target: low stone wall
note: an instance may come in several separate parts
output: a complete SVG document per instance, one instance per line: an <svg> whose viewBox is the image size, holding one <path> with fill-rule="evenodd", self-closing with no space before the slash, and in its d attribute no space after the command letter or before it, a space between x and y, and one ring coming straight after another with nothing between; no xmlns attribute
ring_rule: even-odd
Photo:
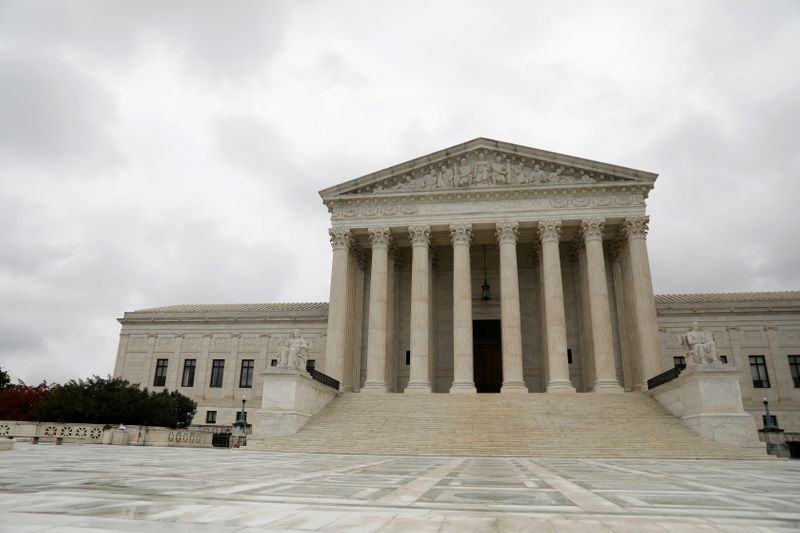
<svg viewBox="0 0 800 533"><path fill-rule="evenodd" d="M50 422L8 421L0 421L0 438L29 438L35 442L41 439L53 441L59 443L66 441L71 442L102 443L106 425L98 424L62 423Z"/></svg>
<svg viewBox="0 0 800 533"><path fill-rule="evenodd" d="M212 447L213 432L202 430L165 428L161 427L133 426L121 429L99 424L61 423L53 422L0 421L0 439L28 438L33 442L48 441L58 444L65 442L80 443L177 447Z"/></svg>

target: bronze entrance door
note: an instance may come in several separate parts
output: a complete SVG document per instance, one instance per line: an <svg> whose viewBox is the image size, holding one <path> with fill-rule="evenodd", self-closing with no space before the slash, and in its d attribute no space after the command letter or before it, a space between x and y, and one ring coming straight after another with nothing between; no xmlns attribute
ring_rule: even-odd
<svg viewBox="0 0 800 533"><path fill-rule="evenodd" d="M502 385L502 358L501 325L500 320L474 320L473 325L474 378L477 392L482 393L499 393Z"/></svg>

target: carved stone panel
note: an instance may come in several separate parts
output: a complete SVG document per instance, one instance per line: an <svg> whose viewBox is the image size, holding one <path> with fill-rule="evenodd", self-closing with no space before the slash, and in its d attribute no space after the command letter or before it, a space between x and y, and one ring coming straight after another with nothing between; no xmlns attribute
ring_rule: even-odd
<svg viewBox="0 0 800 533"><path fill-rule="evenodd" d="M482 149L457 155L441 161L421 166L408 172L387 178L377 183L368 184L348 192L348 194L470 189L527 185L591 184L600 182L627 181L625 178L563 165L500 151Z"/></svg>

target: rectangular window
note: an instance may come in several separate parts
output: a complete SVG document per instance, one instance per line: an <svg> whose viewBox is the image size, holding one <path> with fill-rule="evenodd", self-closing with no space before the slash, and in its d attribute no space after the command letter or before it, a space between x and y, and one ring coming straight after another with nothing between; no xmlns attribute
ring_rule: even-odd
<svg viewBox="0 0 800 533"><path fill-rule="evenodd" d="M244 359L242 361L239 388L252 388L253 375L254 367L254 360L250 359Z"/></svg>
<svg viewBox="0 0 800 533"><path fill-rule="evenodd" d="M795 388L800 388L800 355L789 355L788 358L791 376L793 380Z"/></svg>
<svg viewBox="0 0 800 533"><path fill-rule="evenodd" d="M168 361L167 359L157 359L156 369L155 374L153 385L156 386L164 386L166 382L166 378Z"/></svg>
<svg viewBox="0 0 800 533"><path fill-rule="evenodd" d="M754 388L770 388L770 384L764 356L756 355L755 356L751 355L749 359L752 380Z"/></svg>
<svg viewBox="0 0 800 533"><path fill-rule="evenodd" d="M193 387L194 383L195 375L196 363L196 359L185 359L184 365L181 386L184 387Z"/></svg>
<svg viewBox="0 0 800 533"><path fill-rule="evenodd" d="M728 363L728 359L726 355L719 355L721 363L726 364Z"/></svg>
<svg viewBox="0 0 800 533"><path fill-rule="evenodd" d="M276 367L277 365L277 359L271 359L270 364L271 367Z"/></svg>
<svg viewBox="0 0 800 533"><path fill-rule="evenodd" d="M410 351L406 351L405 356L405 364L406 366L410 366Z"/></svg>
<svg viewBox="0 0 800 533"><path fill-rule="evenodd" d="M224 359L214 359L212 363L212 370L210 383L210 387L218 388L222 386L224 370Z"/></svg>
<svg viewBox="0 0 800 533"><path fill-rule="evenodd" d="M674 358L673 356L673 361L674 367L678 367L685 368L686 366L686 361L684 356L675 356Z"/></svg>
<svg viewBox="0 0 800 533"><path fill-rule="evenodd" d="M316 363L314 359L308 359L306 362L306 370L308 371L315 370L315 365Z"/></svg>
<svg viewBox="0 0 800 533"><path fill-rule="evenodd" d="M216 424L216 419L217 411L207 411L206 416L206 423L212 424Z"/></svg>
<svg viewBox="0 0 800 533"><path fill-rule="evenodd" d="M572 364L573 363L572 350L573 349L569 348L567 349L568 363L568 364Z"/></svg>
<svg viewBox="0 0 800 533"><path fill-rule="evenodd" d="M773 427L778 427L776 415L770 415L770 420L772 423ZM766 415L761 415L762 421L763 426L766 427L767 425Z"/></svg>

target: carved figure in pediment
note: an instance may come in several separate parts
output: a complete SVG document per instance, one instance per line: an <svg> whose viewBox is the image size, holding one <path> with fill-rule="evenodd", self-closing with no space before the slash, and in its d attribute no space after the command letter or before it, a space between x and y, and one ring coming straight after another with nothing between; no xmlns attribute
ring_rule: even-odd
<svg viewBox="0 0 800 533"><path fill-rule="evenodd" d="M438 183L438 179L439 173L435 167L431 167L427 173L423 175L420 179L418 188L433 189L437 187Z"/></svg>
<svg viewBox="0 0 800 533"><path fill-rule="evenodd" d="M530 177L530 183L543 183L547 182L549 177L549 173L542 169L539 164L535 164L531 172Z"/></svg>
<svg viewBox="0 0 800 533"><path fill-rule="evenodd" d="M696 364L710 364L719 361L716 344L711 330L704 330L700 329L698 322L693 322L691 330L686 333L681 335L680 339L685 351L687 361Z"/></svg>
<svg viewBox="0 0 800 533"><path fill-rule="evenodd" d="M436 186L439 188L452 188L454 185L454 174L453 167L448 165L442 165L439 172L438 179Z"/></svg>
<svg viewBox="0 0 800 533"><path fill-rule="evenodd" d="M508 184L509 180L508 179L509 171L507 163L503 159L500 155L496 155L495 159L491 166L492 174L491 180L495 184Z"/></svg>
<svg viewBox="0 0 800 533"><path fill-rule="evenodd" d="M462 157L459 165L456 170L456 175L454 179L454 183L456 187L468 187L472 183L473 167L471 163L464 157Z"/></svg>
<svg viewBox="0 0 800 533"><path fill-rule="evenodd" d="M562 175L563 167L559 167L553 172L548 173L548 178L549 182L554 183L564 183L570 180L567 176Z"/></svg>
<svg viewBox="0 0 800 533"><path fill-rule="evenodd" d="M515 161L509 165L508 184L520 184L525 182L525 166L521 162Z"/></svg>
<svg viewBox="0 0 800 533"><path fill-rule="evenodd" d="M493 184L492 164L486 160L483 152L479 152L478 157L475 163L475 170L472 185L477 186L489 186Z"/></svg>

